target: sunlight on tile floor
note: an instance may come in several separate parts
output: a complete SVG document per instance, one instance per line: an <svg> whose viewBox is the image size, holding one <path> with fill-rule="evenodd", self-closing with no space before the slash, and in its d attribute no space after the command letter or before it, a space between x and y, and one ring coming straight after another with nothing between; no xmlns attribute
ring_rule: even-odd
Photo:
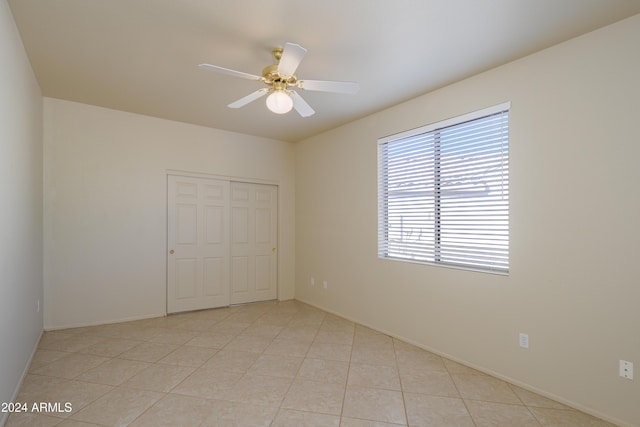
<svg viewBox="0 0 640 427"><path fill-rule="evenodd" d="M613 426L608 423L367 328L296 301L270 302L181 314L161 318L48 332L44 334L17 399L29 406L45 402L53 404L42 412L13 413L6 426L154 426L236 426L241 427L264 426L390 427L397 426L518 426Z"/></svg>

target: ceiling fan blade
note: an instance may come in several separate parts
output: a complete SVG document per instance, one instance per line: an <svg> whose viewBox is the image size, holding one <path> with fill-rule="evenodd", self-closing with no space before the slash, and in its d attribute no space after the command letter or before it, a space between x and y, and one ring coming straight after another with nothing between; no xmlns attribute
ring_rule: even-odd
<svg viewBox="0 0 640 427"><path fill-rule="evenodd" d="M262 77L242 72L221 67L215 65L207 64L200 64L197 66L201 69L214 71L219 73L247 79L252 80L261 80Z"/></svg>
<svg viewBox="0 0 640 427"><path fill-rule="evenodd" d="M293 101L293 108L303 117L308 117L316 113L303 98L295 91L291 91L290 95Z"/></svg>
<svg viewBox="0 0 640 427"><path fill-rule="evenodd" d="M299 45L291 43L286 43L281 57L278 66L277 71L281 74L288 77L293 76L300 63L304 57L307 51L306 49Z"/></svg>
<svg viewBox="0 0 640 427"><path fill-rule="evenodd" d="M251 102L256 100L263 96L269 92L269 88L263 88L252 93L236 101L229 104L228 105L229 108L239 108L250 103Z"/></svg>
<svg viewBox="0 0 640 427"><path fill-rule="evenodd" d="M299 80L297 86L305 90L316 91L350 94L354 94L358 92L359 88L359 84L355 82L324 81L316 80Z"/></svg>

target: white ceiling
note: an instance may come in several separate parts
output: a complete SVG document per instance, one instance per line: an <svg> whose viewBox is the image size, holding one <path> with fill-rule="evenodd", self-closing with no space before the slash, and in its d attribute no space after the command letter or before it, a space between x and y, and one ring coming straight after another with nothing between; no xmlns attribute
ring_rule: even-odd
<svg viewBox="0 0 640 427"><path fill-rule="evenodd" d="M635 14L640 13L640 0L218 0L8 0L44 96L65 99L94 105L286 141L296 141L321 132ZM357 81L362 86L356 95L305 92L301 94L317 113L306 119L293 112L280 116L268 111L262 99L240 109L228 109L226 105L264 86L257 82L200 70L196 65L204 62L259 75L263 67L272 63L271 49L287 42L298 43L309 50L297 72L298 78Z"/></svg>

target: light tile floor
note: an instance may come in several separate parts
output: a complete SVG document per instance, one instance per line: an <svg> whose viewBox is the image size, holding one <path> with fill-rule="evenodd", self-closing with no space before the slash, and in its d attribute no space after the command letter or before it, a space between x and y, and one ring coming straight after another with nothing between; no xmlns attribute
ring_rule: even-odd
<svg viewBox="0 0 640 427"><path fill-rule="evenodd" d="M29 412L11 414L7 426L56 426L60 427L117 426L236 426L241 427L264 426L390 427L397 426L518 426L608 426L612 425L530 392L359 325L296 301L262 303L189 313L138 321L48 332L43 336L16 401L26 403ZM32 411L34 403L52 403L40 413ZM65 413L65 403L70 403L71 411Z"/></svg>

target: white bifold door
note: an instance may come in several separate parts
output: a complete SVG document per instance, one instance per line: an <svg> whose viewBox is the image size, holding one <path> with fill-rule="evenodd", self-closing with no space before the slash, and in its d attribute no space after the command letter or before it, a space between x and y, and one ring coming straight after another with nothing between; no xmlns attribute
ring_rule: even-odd
<svg viewBox="0 0 640 427"><path fill-rule="evenodd" d="M231 304L276 299L277 292L277 186L233 182L222 180L168 175L168 218L167 313L227 306Z"/></svg>
<svg viewBox="0 0 640 427"><path fill-rule="evenodd" d="M230 182L226 181L176 176L169 175L168 180L168 253L167 276L167 309L168 313L224 306L229 305L229 201Z"/></svg>
<svg viewBox="0 0 640 427"><path fill-rule="evenodd" d="M235 304L276 299L277 293L277 187L269 185L264 185L233 182L231 186L231 296L231 303Z"/></svg>

